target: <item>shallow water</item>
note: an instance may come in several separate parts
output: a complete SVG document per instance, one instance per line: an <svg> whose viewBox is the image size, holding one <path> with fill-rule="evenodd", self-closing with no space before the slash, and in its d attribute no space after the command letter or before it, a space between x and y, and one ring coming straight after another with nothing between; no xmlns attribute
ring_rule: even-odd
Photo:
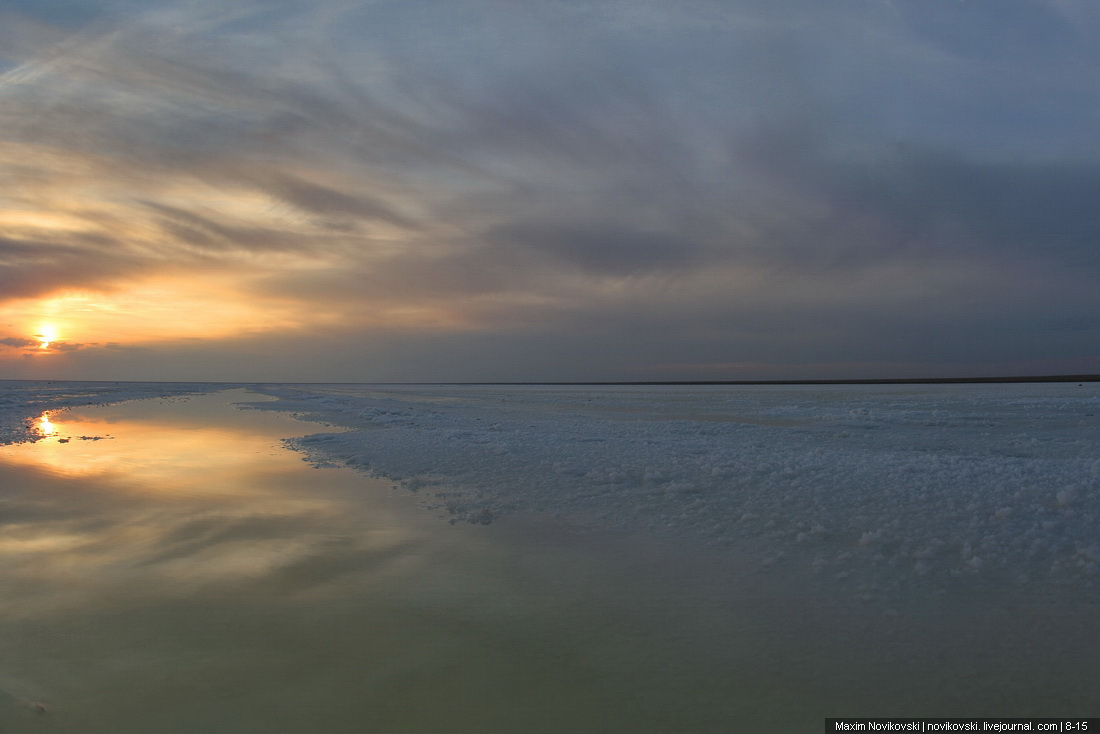
<svg viewBox="0 0 1100 734"><path fill-rule="evenodd" d="M797 577L742 567L733 556L532 518L507 518L489 525L452 524L418 505L418 497L344 469L315 469L281 446L278 439L316 430L281 414L236 409L232 402L262 399L239 390L185 400L144 401L50 414L43 442L0 448L0 732L650 732L815 731L832 716L1096 716L1100 651L1093 605L990 590L955 596L897 598L874 604L807 593Z"/></svg>

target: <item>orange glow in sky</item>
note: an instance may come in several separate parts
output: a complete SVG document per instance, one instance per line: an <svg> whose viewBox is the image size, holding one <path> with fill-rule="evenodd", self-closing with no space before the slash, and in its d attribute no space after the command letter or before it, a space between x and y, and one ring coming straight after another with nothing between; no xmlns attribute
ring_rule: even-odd
<svg viewBox="0 0 1100 734"><path fill-rule="evenodd" d="M0 319L13 325L27 337L38 341L35 352L53 352L60 346L118 344L147 344L183 339L222 339L300 326L301 320L290 304L269 299L247 298L235 292L229 278L206 277L162 278L137 285L122 292L106 293L75 291L43 298L10 302L0 309Z"/></svg>
<svg viewBox="0 0 1100 734"><path fill-rule="evenodd" d="M109 291L71 290L40 297L8 301L0 306L0 323L8 324L8 333L26 343L6 353L9 357L22 356L54 357L73 351L98 348L147 347L172 343L229 342L263 335L305 333L312 330L353 325L366 328L393 327L416 330L463 326L462 314L446 303L410 303L392 299L375 301L366 296L357 301L305 304L299 299L249 290L249 282L238 274L201 272L156 276Z"/></svg>

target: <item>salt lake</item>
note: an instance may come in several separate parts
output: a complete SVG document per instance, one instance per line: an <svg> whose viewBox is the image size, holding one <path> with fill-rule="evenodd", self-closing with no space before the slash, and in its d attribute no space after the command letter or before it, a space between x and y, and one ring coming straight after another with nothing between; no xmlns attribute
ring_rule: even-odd
<svg viewBox="0 0 1100 734"><path fill-rule="evenodd" d="M1094 521L1092 414L1074 414L1054 427L1038 421L1042 456L1029 456L1034 444L1017 442L998 464L1007 468L1007 495L990 500L1005 524L1042 471L1063 471L1077 483L1042 488L1052 541L1033 546L1052 579L997 572L996 552L1015 553L1013 541L988 542L984 569L977 563L984 528L969 553L922 555L924 539L884 524L850 533L835 520L780 535L779 506L760 504L737 514L737 522L762 528L741 541L715 535L723 504L705 499L712 488L671 475L687 464L650 446L649 466L666 464L664 481L638 475L643 523L615 522L608 509L633 485L624 449L613 462L590 453L620 434L605 434L599 422L630 418L630 430L649 431L663 409L649 397L608 410L589 404L607 393L553 395L553 421L565 412L586 426L583 437L561 434L553 451L563 472L523 452L522 437L534 431L531 408L546 392L525 393L528 431L508 434L516 394L368 389L206 389L202 394L41 412L35 426L41 440L0 447L0 729L7 732L688 732L819 731L824 718L841 716L1095 716L1100 710L1100 642L1088 544L1073 534ZM713 414L714 393L697 406L682 395L669 405L671 432L695 431L678 446L707 450L706 475L729 485L714 455L715 425L735 424L746 444L797 431L797 442L822 444L811 409L791 415L754 406ZM530 487L519 487L526 475L496 473L476 480L492 492L479 496L447 469L443 440L464 453L470 467L529 466ZM479 404L476 431L416 425L408 416L449 416ZM602 499L544 497L547 478L566 488L593 485ZM961 472L936 431L936 445L912 450L937 456L936 471ZM307 410L288 398L310 393L315 420L324 413L333 425L324 428L289 415ZM692 529L697 515L711 513L706 533L677 532L675 519ZM665 502L686 508L655 529L653 519ZM542 499L509 503L500 499L509 485ZM960 437L975 430L975 406L958 426ZM1002 426L1015 396L994 400ZM1075 394L1059 393L1058 415L1066 416ZM356 420L343 420L335 406L355 406ZM389 436L403 435L401 462ZM595 462L578 475L579 456Z"/></svg>

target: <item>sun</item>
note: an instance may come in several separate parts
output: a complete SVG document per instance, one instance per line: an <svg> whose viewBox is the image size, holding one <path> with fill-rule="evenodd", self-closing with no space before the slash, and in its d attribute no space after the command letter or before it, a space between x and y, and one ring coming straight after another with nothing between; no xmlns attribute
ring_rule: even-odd
<svg viewBox="0 0 1100 734"><path fill-rule="evenodd" d="M44 324L39 329L39 333L33 336L39 340L39 350L48 350L51 343L58 340L58 333L56 327L48 324Z"/></svg>

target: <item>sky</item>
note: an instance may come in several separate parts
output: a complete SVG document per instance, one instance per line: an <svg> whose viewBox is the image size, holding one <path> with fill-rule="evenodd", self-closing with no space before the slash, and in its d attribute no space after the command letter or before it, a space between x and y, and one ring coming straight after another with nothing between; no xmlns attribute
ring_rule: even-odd
<svg viewBox="0 0 1100 734"><path fill-rule="evenodd" d="M1100 4L1086 0L0 0L0 379L178 380L331 382L444 381L726 380L1068 374L1100 371Z"/></svg>

